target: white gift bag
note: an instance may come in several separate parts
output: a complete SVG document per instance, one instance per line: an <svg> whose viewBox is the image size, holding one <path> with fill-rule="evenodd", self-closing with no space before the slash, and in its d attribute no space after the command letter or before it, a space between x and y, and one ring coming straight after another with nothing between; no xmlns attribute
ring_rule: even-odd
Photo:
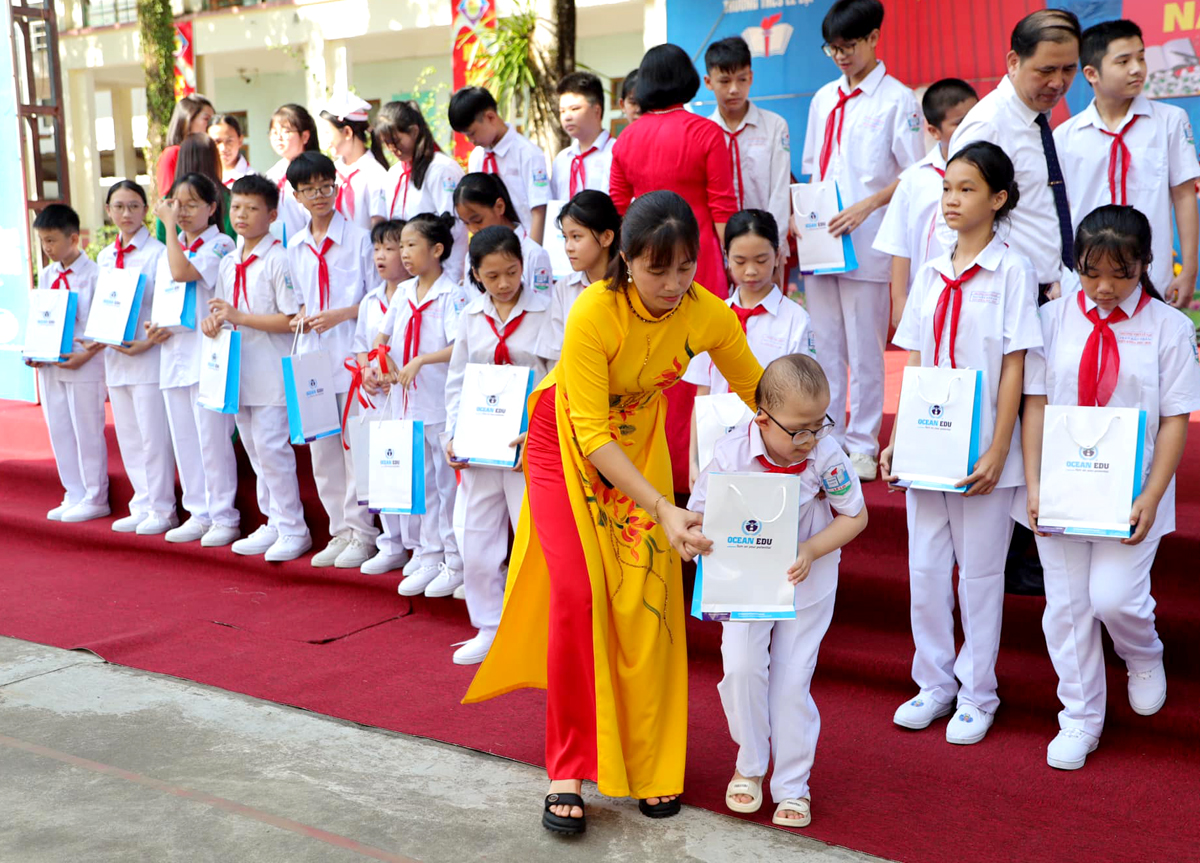
<svg viewBox="0 0 1200 863"><path fill-rule="evenodd" d="M900 479L897 484L906 487L961 493L969 488L954 486L971 473L979 456L980 415L982 394L982 371L978 370L906 366L904 372L896 423L895 444L891 472Z"/></svg>
<svg viewBox="0 0 1200 863"><path fill-rule="evenodd" d="M154 295L151 312L151 323L155 326L173 332L195 331L196 327L196 285L195 281L183 282L159 279L155 284Z"/></svg>
<svg viewBox="0 0 1200 863"><path fill-rule="evenodd" d="M237 414L240 402L240 384L241 332L228 328L222 328L214 338L203 336L201 342L201 364L197 404L204 408L220 413Z"/></svg>
<svg viewBox="0 0 1200 863"><path fill-rule="evenodd" d="M24 358L43 363L61 363L63 354L72 353L75 331L75 323L78 295L69 290L39 290L31 291L22 354Z"/></svg>
<svg viewBox="0 0 1200 863"><path fill-rule="evenodd" d="M755 416L736 393L715 394L695 397L695 410L697 433L698 466L703 470L712 459L715 446L718 440L738 425L751 419Z"/></svg>
<svg viewBox="0 0 1200 863"><path fill-rule="evenodd" d="M1146 416L1144 411L1134 408L1085 407L1066 405L1046 405L1044 417L1038 520L1039 529L1047 533L1118 539L1129 537L1132 502L1140 494L1142 483Z"/></svg>
<svg viewBox="0 0 1200 863"><path fill-rule="evenodd" d="M375 412L361 411L358 415L347 420L344 430L344 436L350 451L354 467L357 499L358 505L369 505L370 469L369 445L370 435L370 428Z"/></svg>
<svg viewBox="0 0 1200 863"><path fill-rule="evenodd" d="M333 371L328 351L320 350L297 354L296 351L303 329L300 325L294 337L291 354L282 358L282 367L284 380L290 439L293 444L305 444L321 438L341 434L341 424L333 381Z"/></svg>
<svg viewBox="0 0 1200 863"><path fill-rule="evenodd" d="M454 431L454 451L457 458L475 466L513 469L520 459L519 448L509 444L528 428L527 401L533 386L534 370L523 366L468 363L465 369L457 421Z"/></svg>
<svg viewBox="0 0 1200 863"><path fill-rule="evenodd" d="M425 514L424 428L422 421L404 420L379 420L369 422L368 444L370 477L368 506L371 511L389 514Z"/></svg>
<svg viewBox="0 0 1200 863"><path fill-rule="evenodd" d="M807 274L832 274L857 270L857 260L850 232L834 238L829 232L828 224L842 209L840 191L833 180L820 182L800 183L790 185L794 217L801 235L796 244L800 271Z"/></svg>
<svg viewBox="0 0 1200 863"><path fill-rule="evenodd" d="M100 271L84 332L85 338L108 345L121 345L139 338L137 328L146 280L145 276L139 270L116 269Z"/></svg>
<svg viewBox="0 0 1200 863"><path fill-rule="evenodd" d="M795 619L795 588L787 580L787 570L794 562L797 554L801 481L799 475L764 473L710 473L702 533L713 542L712 554L698 559L692 611L693 616L708 620Z"/></svg>

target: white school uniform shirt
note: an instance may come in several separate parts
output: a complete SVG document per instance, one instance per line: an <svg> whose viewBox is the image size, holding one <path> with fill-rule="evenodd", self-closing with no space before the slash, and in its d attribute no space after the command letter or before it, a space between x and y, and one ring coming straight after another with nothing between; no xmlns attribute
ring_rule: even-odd
<svg viewBox="0 0 1200 863"><path fill-rule="evenodd" d="M165 245L158 241L143 225L131 240L134 250L124 255L124 269L140 271L146 278L138 318L135 339L145 338L145 323L151 319L154 290L160 256L165 254ZM106 384L111 387L141 384L159 384L160 345L152 345L149 349L136 356L128 356L110 348L103 352ZM97 265L101 271L116 270L116 242L101 250L97 257Z"/></svg>
<svg viewBox="0 0 1200 863"><path fill-rule="evenodd" d="M304 230L310 220L310 214L297 199L293 187L286 179L286 172L289 162L285 159L280 159L264 175L278 186L279 194L279 203L276 222L271 225L271 233L286 246L290 246L293 238Z"/></svg>
<svg viewBox="0 0 1200 863"><path fill-rule="evenodd" d="M201 277L195 283L196 330L172 333L160 348L159 384L162 389L191 386L199 383L201 362L201 333L199 323L208 313L208 302L214 295L222 259L235 250L235 242L220 231L216 225L211 225L198 237L205 242L196 252L183 251ZM155 282L164 284L173 281L168 254L164 251L159 259Z"/></svg>
<svg viewBox="0 0 1200 863"><path fill-rule="evenodd" d="M921 159L924 149L923 122L913 91L886 73L885 65L881 61L857 87L862 93L846 102L840 147L835 136L825 179L837 180L844 208L889 187L907 167ZM820 157L827 119L837 102L839 86L845 94L853 91L843 76L820 88L811 99L801 169L815 181L820 179ZM871 248L887 208L873 212L851 235L859 267L846 275L857 280L886 283L890 280L890 257Z"/></svg>
<svg viewBox="0 0 1200 863"><path fill-rule="evenodd" d="M577 184L576 193L585 190L596 190L608 195L613 146L615 142L607 130L602 130L588 149L596 148L594 152L590 152L581 162L583 172L582 183ZM570 145L559 152L555 157L553 162L550 187L550 199L566 201L570 199L570 179L572 163L583 151L577 138L572 139Z"/></svg>
<svg viewBox="0 0 1200 863"><path fill-rule="evenodd" d="M1094 208L1113 203L1125 203L1141 211L1154 227L1152 244L1153 258L1150 275L1154 285L1164 289L1173 277L1172 256L1172 213L1171 188L1200 177L1193 133L1187 113L1177 106L1151 100L1139 93L1117 131L1128 130L1123 137L1131 156L1125 187L1126 199L1121 201L1121 164L1116 169L1117 199L1113 200L1109 180L1110 154L1113 141L1093 102L1056 129L1054 134L1071 210L1073 231Z"/></svg>
<svg viewBox="0 0 1200 863"><path fill-rule="evenodd" d="M387 168L379 163L369 151L351 165L347 165L343 160L339 159L335 162L338 182L342 197L342 205L339 211L346 218L365 230L370 232L374 205L378 198L379 191L386 182ZM349 213L353 206L353 216ZM353 198L353 205L349 201Z"/></svg>
<svg viewBox="0 0 1200 863"><path fill-rule="evenodd" d="M334 211L326 236L334 241L326 256L330 282L328 309L358 306L375 277L374 249L368 232L345 219ZM321 309L318 275L319 261L315 251L324 246L314 242L309 224L288 243L287 252L292 281L309 316ZM346 321L321 334L304 333L305 350L328 350L331 362L335 392L340 394L349 392L352 376L343 364L350 355L355 332L355 321Z"/></svg>
<svg viewBox="0 0 1200 863"><path fill-rule="evenodd" d="M246 175L257 173L250 166L244 154L239 153L238 160L233 168L223 172L223 184L226 189L231 189L235 181Z"/></svg>
<svg viewBox="0 0 1200 863"><path fill-rule="evenodd" d="M372 203L372 216L387 220L396 219L408 220L421 213L441 214L446 212L456 216L455 225L452 231L454 246L444 265L446 274L454 281L462 281L464 275L463 262L467 247L467 228L457 217L453 199L455 190L464 173L456 160L440 151L436 151L428 167L422 185L419 189L413 184L411 175L406 179L404 173L405 163L398 162L388 169L377 190Z"/></svg>
<svg viewBox="0 0 1200 863"><path fill-rule="evenodd" d="M799 303L788 300L776 285L766 296L753 307L763 306L768 313L752 316L747 320L746 337L753 354L763 367L778 357L800 352L816 359L816 347L810 318L806 310ZM730 392L728 383L707 354L703 353L693 359L683 377L686 382L710 388L710 394L722 394ZM740 288L726 302L726 306L741 305Z"/></svg>
<svg viewBox="0 0 1200 863"><path fill-rule="evenodd" d="M485 156L490 153L495 155L498 172L506 186L521 224L531 225L531 208L547 205L549 197L549 181L546 156L542 150L514 129L511 124L507 124L508 131L491 151L477 145L468 156L468 172L484 172Z"/></svg>
<svg viewBox="0 0 1200 863"><path fill-rule="evenodd" d="M386 283L380 283L365 295L360 303L351 350L353 354L369 353L373 346L389 306L386 291ZM389 356L389 360L397 358Z"/></svg>
<svg viewBox="0 0 1200 863"><path fill-rule="evenodd" d="M38 290L49 290L55 281L64 270L69 271L66 278L70 291L77 295L73 347L74 351L85 341L83 334L93 298L99 269L94 261L81 251L75 260L65 267L54 261L41 270L38 285ZM64 369L55 364L47 364L43 369L51 378L70 383L101 382L105 381L105 364L97 355L78 369Z"/></svg>
<svg viewBox="0 0 1200 863"><path fill-rule="evenodd" d="M801 483L798 539L806 541L829 525L835 513L852 517L860 513L865 506L860 481L846 454L831 435L818 441L809 455L805 469L799 474ZM688 504L688 510L703 513L705 508L709 475L715 472L746 472L761 473L767 471L758 460L759 455L771 460L764 447L759 429L751 420L738 426L717 441L712 461L697 480ZM795 609L800 610L817 604L837 590L839 549L819 559L820 566L814 565L806 579L795 587ZM823 499L817 496L822 490L826 493ZM780 573L780 578L786 578L786 573Z"/></svg>
<svg viewBox="0 0 1200 863"><path fill-rule="evenodd" d="M571 307L589 284L586 271L573 271L557 281L551 293L549 313L541 326L541 332L537 347L537 354L555 364L560 359L566 320Z"/></svg>
<svg viewBox="0 0 1200 863"><path fill-rule="evenodd" d="M956 234L945 222L941 207L943 180L947 162L938 143L930 150L923 159L905 169L900 176L900 182L889 204L873 246L875 250L897 257L909 258L910 262L908 285L910 289L920 269L929 261L952 249L956 240Z"/></svg>
<svg viewBox="0 0 1200 863"><path fill-rule="evenodd" d="M1008 246L997 234L974 261L982 268L960 287L963 293L954 356L957 369L981 369L983 373L979 444L981 453L990 448L995 428L1001 369L1006 354L1040 347L1042 340L1036 303L1036 276L1028 258ZM921 352L921 366L951 368L950 353L951 310L947 308L940 349L935 357L934 312L945 284L940 275L955 278L949 251L930 262L919 272L892 343L900 347ZM1024 486L1019 419L1014 426L1008 453L997 488Z"/></svg>
<svg viewBox="0 0 1200 863"><path fill-rule="evenodd" d="M379 334L387 336L390 348L389 361L398 368L403 366L405 331L413 309L423 307L420 330L419 355L436 352L450 346L457 336L459 317L454 307L455 297L460 288L443 273L434 283L421 302L417 300L417 277L412 278L400 284L380 325ZM430 424L444 423L446 418L446 382L448 367L446 363L423 365L408 392L408 410L402 418L417 420ZM398 391L393 399L393 405L400 397ZM400 417L400 410L396 407L395 416Z"/></svg>
<svg viewBox="0 0 1200 863"><path fill-rule="evenodd" d="M447 429L453 429L456 424L466 366L468 363L493 364L498 340L487 319L491 320L500 332L519 315L525 314L516 329L505 341L513 365L527 367L533 370L535 388L548 372L548 365L537 352L539 334L545 325L550 306L550 297L523 289L507 321L501 321L490 294L485 292L477 296L467 307L459 319L459 326L447 374L445 392Z"/></svg>
<svg viewBox="0 0 1200 863"><path fill-rule="evenodd" d="M760 209L770 212L774 216L781 235L786 232L791 210L790 198L791 164L789 126L781 115L762 109L750 101L746 115L736 129L729 129L718 109L708 117L725 132L734 164L733 170L735 198L738 202L738 209ZM740 153L740 173L734 156L734 152ZM733 149L736 134L737 151ZM744 185L744 190L739 181L739 175Z"/></svg>
<svg viewBox="0 0 1200 863"><path fill-rule="evenodd" d="M1014 165L1020 200L1009 216L1011 231L1008 237L1009 244L1033 262L1039 284L1048 284L1060 280L1063 274L1061 233L1039 127L1036 123L1037 112L1027 106L1017 94L1010 79L1005 76L993 90L972 107L952 136L948 150L951 156L967 144L976 141L988 141L1002 148ZM1067 165L1062 152L1058 152L1059 165L1066 173Z"/></svg>
<svg viewBox="0 0 1200 863"><path fill-rule="evenodd" d="M1200 411L1200 359L1197 354L1194 324L1181 312L1155 299L1134 314L1143 293L1139 286L1120 306L1130 318L1110 325L1116 336L1121 362L1115 390L1106 406L1136 408L1146 411L1142 482L1149 476L1161 417ZM1046 396L1048 404L1078 405L1078 378L1080 358L1093 327L1078 306L1077 293L1049 302L1039 310L1044 347L1027 355L1024 393ZM1155 540L1175 529L1175 481L1174 476L1158 506L1156 521L1145 539ZM1095 303L1082 293L1086 311L1095 308Z"/></svg>
<svg viewBox="0 0 1200 863"><path fill-rule="evenodd" d="M286 405L281 359L290 353L292 335L285 333L270 333L244 326L239 329L241 336L240 406ZM258 258L246 268L245 298L237 300L239 310L256 315L286 314L294 316L299 310L299 301L295 294L291 280L287 254L282 244L271 235L262 238L252 253ZM243 259L241 249L221 259L216 296L233 304L236 267Z"/></svg>
<svg viewBox="0 0 1200 863"><path fill-rule="evenodd" d="M522 249L522 286L536 293L550 294L553 283L552 265L549 253L539 244L531 239L524 225L519 224L513 229L520 241ZM461 313L474 298L476 290L467 273L470 265L469 254L464 257L464 277L461 281L461 289L457 293L456 313Z"/></svg>

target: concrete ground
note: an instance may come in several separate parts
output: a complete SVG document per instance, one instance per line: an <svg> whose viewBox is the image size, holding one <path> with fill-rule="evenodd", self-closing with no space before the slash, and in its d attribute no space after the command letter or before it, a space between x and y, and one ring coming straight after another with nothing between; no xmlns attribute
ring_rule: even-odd
<svg viewBox="0 0 1200 863"><path fill-rule="evenodd" d="M398 863L453 861L721 861L864 861L876 858L688 806L677 818L656 822L642 817L630 800L606 800L587 787L589 831L582 837L558 838L541 829L538 819L546 784L542 770L473 751L353 724L181 680L108 664L93 656L0 637L0 860L12 863L170 861L240 863L305 863L376 860Z"/></svg>

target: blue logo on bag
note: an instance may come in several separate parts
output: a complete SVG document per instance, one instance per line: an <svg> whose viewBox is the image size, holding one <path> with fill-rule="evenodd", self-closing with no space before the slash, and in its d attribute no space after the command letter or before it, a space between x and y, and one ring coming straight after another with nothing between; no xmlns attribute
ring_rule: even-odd
<svg viewBox="0 0 1200 863"><path fill-rule="evenodd" d="M499 400L498 395L487 395L485 398L486 406L481 405L476 407L476 412L482 414L501 416L506 415L506 409L502 407L497 407Z"/></svg>
<svg viewBox="0 0 1200 863"><path fill-rule="evenodd" d="M388 448L385 452L386 457L390 459L394 456L394 451L392 448Z"/></svg>
<svg viewBox="0 0 1200 863"><path fill-rule="evenodd" d="M931 404L928 409L929 416L933 419L918 418L917 423L919 426L945 429L949 429L953 427L953 422L941 419L944 414L944 407L939 404Z"/></svg>
<svg viewBox="0 0 1200 863"><path fill-rule="evenodd" d="M1071 460L1066 462L1066 467L1076 471L1099 472L1108 472L1110 463L1098 461L1099 453L1097 445L1080 447L1079 452L1079 461Z"/></svg>
<svg viewBox="0 0 1200 863"><path fill-rule="evenodd" d="M395 454L393 447L388 447L384 453L384 458L380 460L380 466L387 467L397 466L400 465L400 460L394 458Z"/></svg>
<svg viewBox="0 0 1200 863"><path fill-rule="evenodd" d="M102 300L103 305L110 306L119 306L118 293L116 290L112 290L108 296Z"/></svg>
<svg viewBox="0 0 1200 863"><path fill-rule="evenodd" d="M931 417L938 418L942 415L943 409L941 405L934 404L929 406L929 413Z"/></svg>
<svg viewBox="0 0 1200 863"><path fill-rule="evenodd" d="M828 224L824 221L820 220L818 215L815 211L808 213L808 218L805 224L805 228L809 230L824 228Z"/></svg>
<svg viewBox="0 0 1200 863"><path fill-rule="evenodd" d="M753 536L758 534L761 530L761 523L753 519L751 519L744 522L742 526L742 530L744 534Z"/></svg>
<svg viewBox="0 0 1200 863"><path fill-rule="evenodd" d="M1079 454L1082 459L1090 461L1094 461L1098 455L1098 451L1097 447L1094 446L1090 447L1080 447Z"/></svg>
<svg viewBox="0 0 1200 863"><path fill-rule="evenodd" d="M727 546L770 548L773 539L760 536L764 526L759 520L751 518L743 522L741 526L742 536L727 536Z"/></svg>
<svg viewBox="0 0 1200 863"><path fill-rule="evenodd" d="M312 397L322 395L324 391L324 387L319 387L316 379L310 377L309 384L309 388L306 392L306 397Z"/></svg>
<svg viewBox="0 0 1200 863"><path fill-rule="evenodd" d="M309 384L310 388L316 388L317 384L316 380L311 378L310 379Z"/></svg>
<svg viewBox="0 0 1200 863"><path fill-rule="evenodd" d="M495 406L498 402L498 397L494 395L488 395L487 398L487 404L490 406Z"/></svg>

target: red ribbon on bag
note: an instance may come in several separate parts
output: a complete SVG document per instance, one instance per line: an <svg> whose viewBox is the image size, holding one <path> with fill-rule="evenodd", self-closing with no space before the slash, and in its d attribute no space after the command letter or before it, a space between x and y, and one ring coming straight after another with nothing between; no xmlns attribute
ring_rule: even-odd
<svg viewBox="0 0 1200 863"><path fill-rule="evenodd" d="M350 447L346 440L345 432L348 422L350 410L356 397L364 409L369 408L374 410L375 406L362 389L363 379L363 369L358 363L356 359L346 358L343 364L346 369L352 373L352 380L346 399L342 419L342 431L341 435L344 449L348 451Z"/></svg>
<svg viewBox="0 0 1200 863"><path fill-rule="evenodd" d="M381 372L385 375L389 373L388 357L390 353L390 346L387 344L380 344L367 353L368 360L378 360Z"/></svg>

